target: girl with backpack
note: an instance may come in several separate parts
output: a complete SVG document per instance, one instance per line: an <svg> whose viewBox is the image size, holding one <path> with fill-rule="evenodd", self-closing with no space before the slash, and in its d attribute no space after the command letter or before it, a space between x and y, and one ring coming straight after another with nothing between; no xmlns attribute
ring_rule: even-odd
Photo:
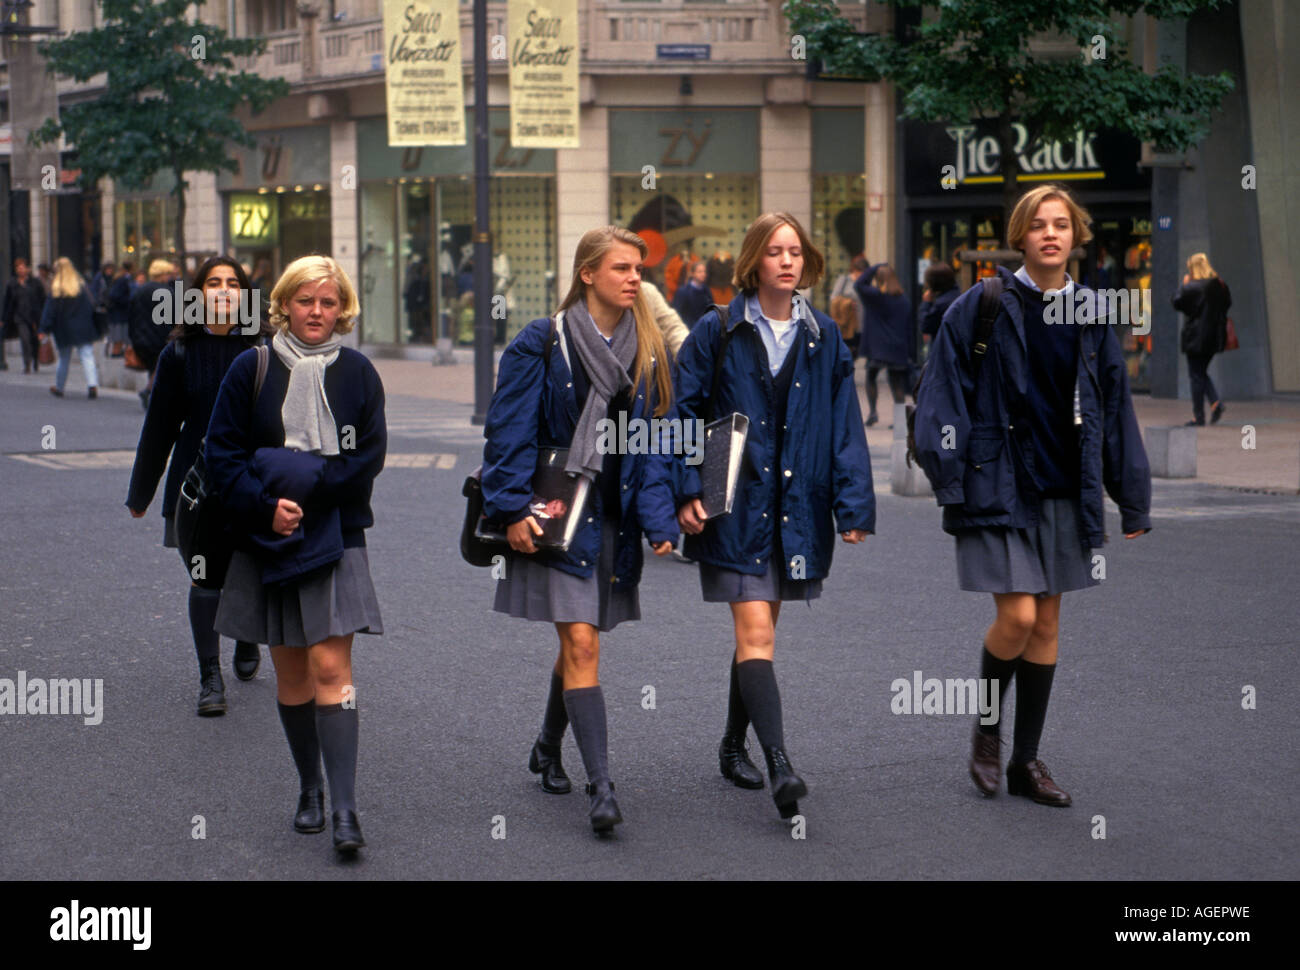
<svg viewBox="0 0 1300 970"><path fill-rule="evenodd" d="M722 319L716 309L705 313L684 343L678 360L677 395L683 421L740 412L750 419L743 466L730 513L706 519L698 468L674 460L679 522L686 533L686 555L699 562L704 601L729 603L735 630L727 720L719 752L721 774L742 788L763 788L763 777L745 753L745 737L751 720L766 759L774 801L782 819L794 816L808 787L795 772L785 750L781 704L773 665L776 626L783 601L816 599L831 565L836 531L845 543L858 543L875 530L875 506L870 463L849 350L832 319L813 309L795 290L814 285L822 275L824 260L796 219L786 212L761 215L747 230L733 280L739 291Z"/></svg>
<svg viewBox="0 0 1300 970"><path fill-rule="evenodd" d="M914 431L917 456L943 509L943 529L954 536L960 589L993 594L996 615L983 640L981 675L997 705L989 724L976 723L969 769L974 783L986 796L998 793L1001 774L1000 714L1014 675L1017 691L1014 742L1007 770L1007 790L1045 805L1069 806L1071 797L1057 785L1037 753L1058 655L1058 636L1062 593L1095 586L1091 550L1106 542L1103 490L1119 505L1124 535L1132 539L1150 530L1150 473L1129 390L1126 363L1105 306L1065 273L1070 251L1090 240L1089 217L1066 188L1048 183L1023 194L1008 222L1008 243L1024 253L1024 265L1013 274L1000 267L998 279L984 281L959 297L942 320L918 389ZM991 332L976 331L982 298L990 305Z"/></svg>
<svg viewBox="0 0 1300 970"><path fill-rule="evenodd" d="M590 825L597 834L609 833L622 819L608 768L606 708L598 677L600 633L641 617L637 589L644 559L639 538L644 533L658 557L669 554L678 535L667 463L653 456L602 447L600 425L628 411L631 421L674 417L670 357L642 290L642 266L648 250L640 237L625 229L609 226L585 232L576 249L571 286L554 317L533 320L515 337L501 358L497 386L486 416L484 460L481 475L484 515L505 526L511 552L505 577L497 582L494 611L554 625L560 643L542 725L528 764L547 793L564 794L572 789L560 759L560 742L571 722L587 775ZM539 450L545 447L568 448L567 471L591 480L584 516L567 550L539 550L533 540L544 532L531 508Z"/></svg>
<svg viewBox="0 0 1300 970"><path fill-rule="evenodd" d="M239 262L221 255L205 261L196 271L191 285L204 295L204 325L184 325L173 328L170 340L159 356L154 388L140 434L126 502L133 518L143 518L170 458L161 512L164 519L163 546L178 549L174 515L182 482L198 456L223 377L237 356L263 339L261 333L245 334L238 317L241 295L249 292L249 281ZM199 667L200 687L197 710L198 716L220 716L228 710L220 666L220 638L214 627L220 590L228 562L205 562L202 579L195 578L193 563L184 564L191 577L188 604L189 620ZM238 678L247 682L255 676L260 662L258 643L241 640L236 644L233 667Z"/></svg>

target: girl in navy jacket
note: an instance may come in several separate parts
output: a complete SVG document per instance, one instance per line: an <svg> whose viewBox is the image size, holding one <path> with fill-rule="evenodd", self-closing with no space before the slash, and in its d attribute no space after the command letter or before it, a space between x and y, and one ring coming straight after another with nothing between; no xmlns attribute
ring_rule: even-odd
<svg viewBox="0 0 1300 970"><path fill-rule="evenodd" d="M669 554L678 535L667 462L601 434L625 412L627 423L674 418L669 354L641 292L641 270L648 249L639 236L613 225L586 232L576 247L572 286L553 319L535 319L517 335L502 356L496 389L486 417L482 487L486 517L505 525L512 555L496 591L494 610L555 625L560 644L541 730L528 762L546 792L562 794L572 790L560 760L560 745L566 726L571 722L588 777L589 819L595 832L605 833L622 821L607 767L606 712L598 676L599 632L640 617L637 589L643 561L640 537L644 533L658 556ZM534 504L533 481L539 449L546 446L569 448L568 471L591 478L590 495L578 530L567 551L538 551L532 539L543 532L530 506Z"/></svg>
<svg viewBox="0 0 1300 970"><path fill-rule="evenodd" d="M248 277L239 262L223 256L209 259L197 269L191 286L204 296L204 326L182 325L172 329L171 340L159 356L155 382L140 436L126 502L133 518L143 518L170 457L161 511L164 521L163 546L177 549L174 516L181 483L198 456L223 377L238 354L261 341L260 322L256 333L245 334L237 313L242 294L245 305L251 305ZM192 579L189 595L189 616L200 672L199 716L223 715L227 709L220 666L220 638L214 626L221 586L228 563L224 562L204 562L201 577L195 573L197 563L184 563ZM233 665L238 679L251 681L259 667L260 657L257 642L238 641ZM179 317L181 307L172 308Z"/></svg>
<svg viewBox="0 0 1300 970"><path fill-rule="evenodd" d="M383 385L367 357L341 344L342 335L350 331L360 307L351 281L337 262L327 256L307 256L290 263L270 295L272 338L262 389L255 397L259 352L245 352L231 364L214 407L204 452L212 483L240 539L222 590L215 626L228 636L271 644L280 717L299 776L300 794L293 828L307 834L324 829L324 787L319 768L323 759L331 800L334 848L340 853L352 853L365 844L359 825L354 791L358 740L358 711L351 657L354 633L382 634L382 621L369 569L364 531L372 525L371 492L387 454Z"/></svg>
<svg viewBox="0 0 1300 970"><path fill-rule="evenodd" d="M1126 539L1150 531L1150 473L1129 391L1126 365L1103 299L1071 280L1064 270L1071 250L1091 239L1087 214L1064 187L1048 184L1028 191L1018 202L1008 224L1008 243L1024 252L1025 264L1013 275L1000 268L1003 287L997 318L981 363L974 338L983 284L961 295L942 319L917 396L915 435L917 455L943 508L943 530L955 535L960 588L993 594L997 616L985 635L980 674L997 706L989 723L976 723L970 769L975 784L986 795L997 794L1001 772L1000 712L1013 674L1017 685L1014 744L1007 770L1007 791L1047 805L1069 806L1071 797L1057 786L1037 753L1057 658L1061 594L1095 585L1091 549L1105 543L1103 489L1118 503Z"/></svg>
<svg viewBox="0 0 1300 970"><path fill-rule="evenodd" d="M822 276L823 260L794 216L781 212L762 215L748 229L736 267L737 296L730 303L725 324L712 309L702 317L680 350L677 378L678 407L684 420L741 412L749 418L749 432L732 512L705 520L698 468L674 461L679 521L686 534L687 555L699 562L704 601L730 603L735 640L727 721L719 752L721 773L740 787L762 788L762 776L745 753L746 732L751 719L767 761L775 802L782 818L793 817L807 786L794 772L785 751L780 700L773 665L776 624L783 600L816 598L830 567L836 530L845 542L858 543L874 530L875 504L869 455L855 386L850 352L833 321L810 307L795 291L815 284ZM710 401L716 368L722 368L717 400Z"/></svg>
<svg viewBox="0 0 1300 970"><path fill-rule="evenodd" d="M878 423L877 404L877 378L882 368L887 369L892 398L895 403L903 403L910 383L912 353L912 308L893 268L884 262L867 268L855 281L855 290L864 308L862 333L860 339L860 354L867 358L866 389L869 413L865 423L869 426Z"/></svg>

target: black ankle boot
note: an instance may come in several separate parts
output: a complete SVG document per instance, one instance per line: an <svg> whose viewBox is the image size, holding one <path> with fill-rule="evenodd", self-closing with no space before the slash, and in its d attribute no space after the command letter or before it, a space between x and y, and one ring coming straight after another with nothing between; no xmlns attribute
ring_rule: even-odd
<svg viewBox="0 0 1300 970"><path fill-rule="evenodd" d="M332 816L334 848L341 854L353 853L358 849L366 845L359 826L359 819L355 811L348 810L334 812Z"/></svg>
<svg viewBox="0 0 1300 970"><path fill-rule="evenodd" d="M237 677L242 681L248 681L254 678L260 665L260 647L255 643L237 641L232 664Z"/></svg>
<svg viewBox="0 0 1300 970"><path fill-rule="evenodd" d="M729 734L724 734L719 750L720 769L723 776L739 787L750 789L761 789L764 784L761 773L747 756L744 737L736 737Z"/></svg>
<svg viewBox="0 0 1300 970"><path fill-rule="evenodd" d="M544 745L539 736L531 752L528 766L530 771L541 776L540 781L542 789L549 793L564 794L571 792L571 782L564 770L561 761L561 750L559 745Z"/></svg>
<svg viewBox="0 0 1300 970"><path fill-rule="evenodd" d="M298 808L293 820L293 826L296 831L306 834L313 834L321 832L325 828L324 809L324 792L318 789L306 789L301 792L298 804Z"/></svg>
<svg viewBox="0 0 1300 970"><path fill-rule="evenodd" d="M224 694L224 682L220 671L219 660L208 661L203 667L201 675L201 689L198 701L197 712L199 716L216 716L226 714L227 706Z"/></svg>
<svg viewBox="0 0 1300 970"><path fill-rule="evenodd" d="M782 818L787 819L798 813L797 799L807 795L807 786L799 776L795 774L786 754L782 748L762 747L769 771L774 801Z"/></svg>
<svg viewBox="0 0 1300 970"><path fill-rule="evenodd" d="M593 831L600 833L612 832L613 827L623 821L619 807L614 795L614 785L610 780L587 785L586 790L590 798L590 818Z"/></svg>

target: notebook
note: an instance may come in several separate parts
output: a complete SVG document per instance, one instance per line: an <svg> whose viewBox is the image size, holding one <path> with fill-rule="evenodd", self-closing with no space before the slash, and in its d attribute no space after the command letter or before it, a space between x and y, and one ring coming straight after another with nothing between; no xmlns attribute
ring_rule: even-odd
<svg viewBox="0 0 1300 970"><path fill-rule="evenodd" d="M543 447L539 449L538 461L532 483L533 493L528 510L543 530L542 536L533 536L536 547L567 551L582 519L591 483L585 475L571 476L565 472L569 448ZM505 529L482 517L475 531L476 537L486 541L507 542Z"/></svg>
<svg viewBox="0 0 1300 970"><path fill-rule="evenodd" d="M700 499L708 518L728 514L732 509L749 428L749 420L745 415L737 412L712 422L705 427L703 456L700 471L702 493Z"/></svg>

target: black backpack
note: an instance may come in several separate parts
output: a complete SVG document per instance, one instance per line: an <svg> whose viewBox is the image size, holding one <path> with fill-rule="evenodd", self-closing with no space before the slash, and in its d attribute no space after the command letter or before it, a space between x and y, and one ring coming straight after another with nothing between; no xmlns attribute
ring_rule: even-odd
<svg viewBox="0 0 1300 970"><path fill-rule="evenodd" d="M996 276L982 279L977 323L971 348L972 374L977 386L979 375L993 332L999 311L1003 285L1001 278ZM906 460L909 467L916 461L915 422L916 404L906 405ZM929 361L928 357L912 390L912 397L914 402L925 376L925 371Z"/></svg>
<svg viewBox="0 0 1300 970"><path fill-rule="evenodd" d="M174 512L174 529L179 552L194 583L205 589L221 589L233 552L233 542L225 527L225 518L217 496L210 490L204 457L206 435L200 442L198 455L183 479ZM269 349L263 342L257 345L257 371L252 399L255 404L263 386L269 362ZM194 578L195 557L202 557L204 577ZM177 342L173 352L180 361L184 360L183 342Z"/></svg>

